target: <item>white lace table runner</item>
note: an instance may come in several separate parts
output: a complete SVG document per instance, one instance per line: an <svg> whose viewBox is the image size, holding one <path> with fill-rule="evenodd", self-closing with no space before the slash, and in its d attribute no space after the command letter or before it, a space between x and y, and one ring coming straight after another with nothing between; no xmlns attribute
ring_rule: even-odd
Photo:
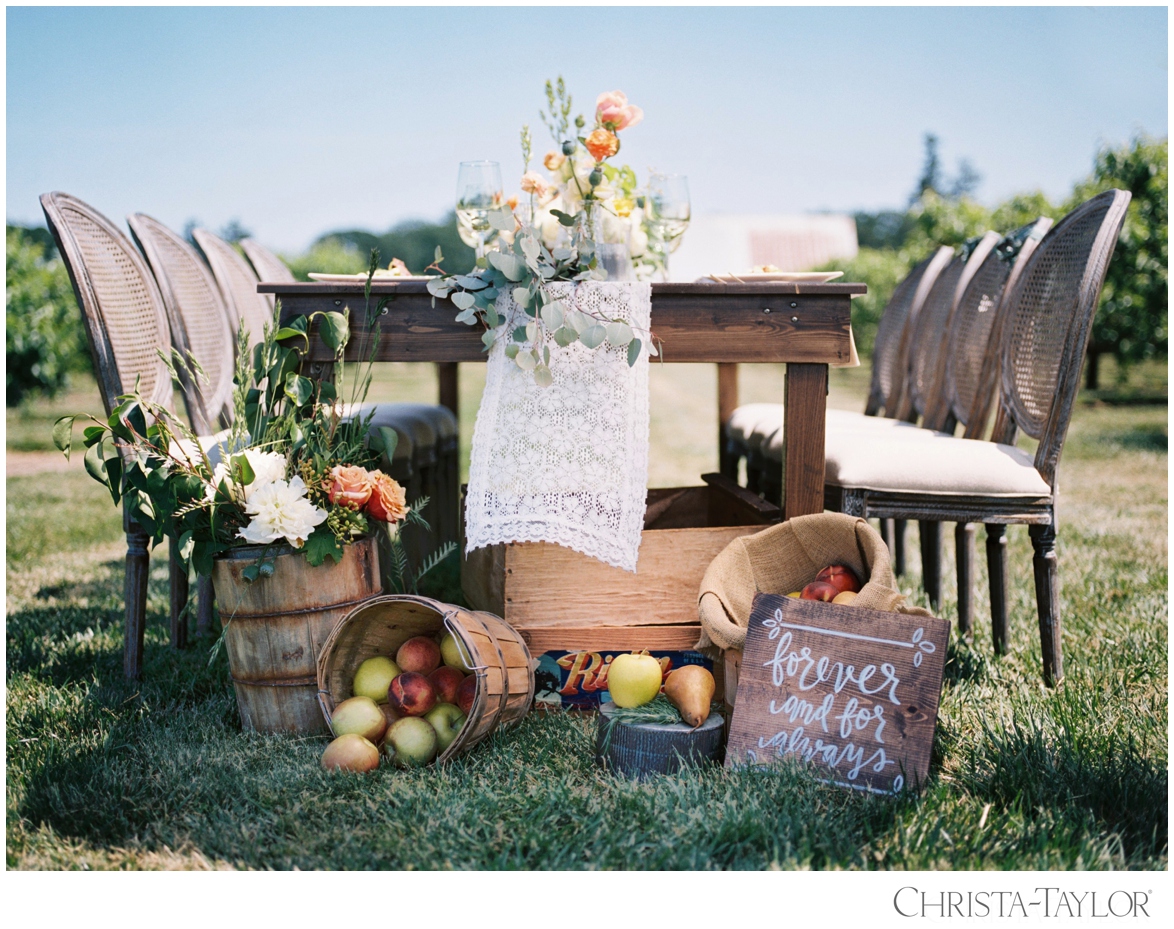
<svg viewBox="0 0 1174 929"><path fill-rule="evenodd" d="M498 543L543 541L558 544L635 573L645 511L649 444L648 348L651 284L588 282L548 285L548 292L569 307L590 315L626 321L644 342L635 364L629 367L626 349L608 345L592 350L577 342L563 349L550 343L552 386L537 387L532 372L522 370L505 354L506 338L499 338L489 353L486 384L474 431L466 507L466 551ZM507 307L510 331L529 320L512 300L498 300L498 308Z"/></svg>

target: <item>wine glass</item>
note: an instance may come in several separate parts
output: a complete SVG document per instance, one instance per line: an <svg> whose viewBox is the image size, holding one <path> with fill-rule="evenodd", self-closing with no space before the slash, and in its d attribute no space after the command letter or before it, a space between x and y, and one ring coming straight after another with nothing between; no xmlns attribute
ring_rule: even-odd
<svg viewBox="0 0 1174 929"><path fill-rule="evenodd" d="M495 234L489 222L489 212L500 207L504 200L503 185L499 163L491 161L460 162L457 182L456 205L459 235L464 242L476 248L477 259L484 257L487 243Z"/></svg>
<svg viewBox="0 0 1174 929"><path fill-rule="evenodd" d="M653 173L648 181L647 213L653 237L658 241L664 258L664 277L669 280L669 253L676 250L691 218L691 208L686 175Z"/></svg>

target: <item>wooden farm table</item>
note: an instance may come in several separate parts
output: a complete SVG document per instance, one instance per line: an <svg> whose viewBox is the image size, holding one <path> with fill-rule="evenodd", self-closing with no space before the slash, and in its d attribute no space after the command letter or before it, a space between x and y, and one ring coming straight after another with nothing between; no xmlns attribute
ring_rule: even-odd
<svg viewBox="0 0 1174 929"><path fill-rule="evenodd" d="M670 363L786 363L784 406L785 450L785 517L816 513L823 510L825 414L829 364L847 364L850 358L850 297L867 292L865 284L841 283L815 284L758 283L748 284L653 283L651 329L662 342L663 361ZM434 301L423 282L373 283L371 307L388 298L379 318L380 333L376 361L435 362L448 367L450 377L442 379L441 402L455 410L455 363L485 361L480 328L455 322L456 309L447 298ZM282 304L282 318L350 308L352 331L345 357L348 361L369 358L372 335L365 326L362 283L261 283L257 291L276 295ZM311 337L307 364L318 367L332 362L332 353L318 337Z"/></svg>

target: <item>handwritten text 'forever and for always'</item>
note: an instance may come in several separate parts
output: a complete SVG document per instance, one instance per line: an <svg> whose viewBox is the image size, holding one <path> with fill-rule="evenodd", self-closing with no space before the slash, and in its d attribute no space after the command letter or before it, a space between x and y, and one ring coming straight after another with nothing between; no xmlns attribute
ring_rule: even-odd
<svg viewBox="0 0 1174 929"><path fill-rule="evenodd" d="M773 749L779 757L793 756L808 761L820 761L848 780L844 786L872 789L854 783L864 770L887 776L889 766L897 767L898 761L885 752L886 703L897 708L902 704L897 692L900 681L893 663L868 664L859 669L825 655L814 655L810 646L794 647L793 629L838 638L860 639L914 649L917 658L934 648L919 629L910 642L883 640L868 636L785 623L781 609L776 609L773 617L764 621L769 639L776 642L774 656L763 665L771 670L773 686L791 691L783 701L770 700L769 712L796 726L757 740L760 749ZM812 702L799 695L822 685L831 686L821 701ZM905 783L902 773L892 778L891 791L899 791ZM750 751L748 761L757 762L757 753ZM841 694L846 698L842 706L837 705Z"/></svg>

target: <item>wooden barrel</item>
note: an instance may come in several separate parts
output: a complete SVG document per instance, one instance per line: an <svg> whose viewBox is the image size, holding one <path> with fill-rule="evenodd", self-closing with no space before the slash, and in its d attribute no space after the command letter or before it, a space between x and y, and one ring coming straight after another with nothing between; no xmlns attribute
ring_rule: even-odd
<svg viewBox="0 0 1174 929"><path fill-rule="evenodd" d="M712 712L705 722L695 730L683 723L667 724L612 722L615 706L613 702L601 703L597 726L596 761L614 773L639 779L655 774L673 774L686 765L717 759L723 744L724 719L719 712Z"/></svg>
<svg viewBox="0 0 1174 929"><path fill-rule="evenodd" d="M394 657L400 646L408 639L419 635L439 637L450 629L465 649L477 676L476 696L463 729L437 760L442 763L482 741L499 726L517 723L527 714L533 700L535 683L534 669L529 650L520 635L502 619L490 613L469 610L424 597L405 595L391 595L374 598L351 610L330 635L319 658L317 676L322 717L328 720L337 704L353 695L352 682L359 664L374 656Z"/></svg>
<svg viewBox="0 0 1174 929"><path fill-rule="evenodd" d="M317 663L327 639L340 620L357 605L380 593L378 552L373 537L345 546L342 561L336 564L330 559L316 568L309 565L303 553L289 546L269 547L274 573L249 582L241 572L260 558L266 547L245 545L215 560L213 576L217 605L225 631L225 644L243 728L260 732L316 734L328 732L317 699Z"/></svg>

